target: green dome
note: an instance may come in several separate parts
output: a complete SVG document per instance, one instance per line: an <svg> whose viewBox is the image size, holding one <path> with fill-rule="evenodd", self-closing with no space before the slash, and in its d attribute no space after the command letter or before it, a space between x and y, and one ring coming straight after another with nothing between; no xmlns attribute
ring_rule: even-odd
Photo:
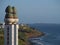
<svg viewBox="0 0 60 45"><path fill-rule="evenodd" d="M6 13L5 18L13 18L13 14L9 14L11 13L7 14Z"/></svg>
<svg viewBox="0 0 60 45"><path fill-rule="evenodd" d="M14 12L13 11L11 6L7 6L6 10L5 11L5 12L10 13Z"/></svg>
<svg viewBox="0 0 60 45"><path fill-rule="evenodd" d="M14 7L12 7L13 11L13 14L16 14L16 8Z"/></svg>
<svg viewBox="0 0 60 45"><path fill-rule="evenodd" d="M15 7L7 6L6 11L5 9L6 13L5 18L18 18L16 14L16 8Z"/></svg>
<svg viewBox="0 0 60 45"><path fill-rule="evenodd" d="M14 7L12 7L13 11L13 18L17 18L16 12L16 8Z"/></svg>
<svg viewBox="0 0 60 45"><path fill-rule="evenodd" d="M16 14L13 14L13 18L18 18Z"/></svg>

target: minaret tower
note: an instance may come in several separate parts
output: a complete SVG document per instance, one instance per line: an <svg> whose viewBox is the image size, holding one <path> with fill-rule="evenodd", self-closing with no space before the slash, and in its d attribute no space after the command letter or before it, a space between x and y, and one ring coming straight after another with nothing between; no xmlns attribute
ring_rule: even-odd
<svg viewBox="0 0 60 45"><path fill-rule="evenodd" d="M16 10L15 7L7 6L6 11L5 9L6 14L4 19L5 23L4 32L4 45L18 45L18 18L16 14Z"/></svg>

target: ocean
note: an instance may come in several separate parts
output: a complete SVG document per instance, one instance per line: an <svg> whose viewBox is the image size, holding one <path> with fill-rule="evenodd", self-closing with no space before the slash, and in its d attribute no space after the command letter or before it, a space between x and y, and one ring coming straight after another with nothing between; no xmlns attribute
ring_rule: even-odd
<svg viewBox="0 0 60 45"><path fill-rule="evenodd" d="M30 39L33 44L34 45L60 45L60 24L46 24L42 23L40 24L36 23L38 24L29 24L30 27L35 28L39 31L46 33L45 34L45 36L34 38L32 38Z"/></svg>

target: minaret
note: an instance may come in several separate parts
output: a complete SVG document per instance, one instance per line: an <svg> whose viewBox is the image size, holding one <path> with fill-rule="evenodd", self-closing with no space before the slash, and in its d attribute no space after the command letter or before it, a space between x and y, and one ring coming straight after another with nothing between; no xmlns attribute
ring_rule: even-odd
<svg viewBox="0 0 60 45"><path fill-rule="evenodd" d="M7 6L6 11L5 9L6 14L4 19L5 23L4 32L4 45L18 45L18 18L16 14L16 10L15 7Z"/></svg>

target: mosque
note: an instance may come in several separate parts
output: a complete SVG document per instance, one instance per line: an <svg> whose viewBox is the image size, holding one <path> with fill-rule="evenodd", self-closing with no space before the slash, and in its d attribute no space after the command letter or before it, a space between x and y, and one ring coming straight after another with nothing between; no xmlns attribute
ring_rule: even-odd
<svg viewBox="0 0 60 45"><path fill-rule="evenodd" d="M5 24L4 29L4 45L18 45L18 22L19 20L17 16L15 7L9 6L7 6L5 12L6 12L4 20Z"/></svg>

